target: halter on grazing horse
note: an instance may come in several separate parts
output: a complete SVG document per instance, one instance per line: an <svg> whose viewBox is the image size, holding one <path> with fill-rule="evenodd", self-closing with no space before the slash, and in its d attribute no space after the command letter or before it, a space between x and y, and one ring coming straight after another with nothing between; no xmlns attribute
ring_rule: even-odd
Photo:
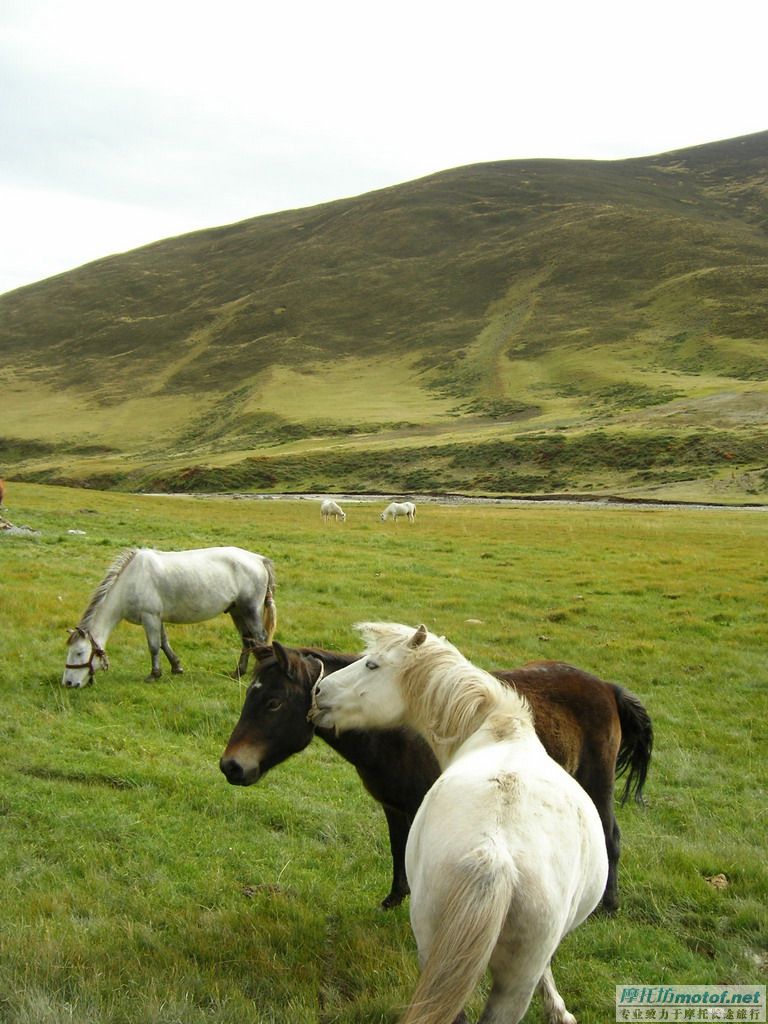
<svg viewBox="0 0 768 1024"><path fill-rule="evenodd" d="M401 1024L442 1024L464 1020L463 1008L488 965L494 983L482 1019L516 1024L524 1014L536 989L540 990L549 1024L576 1024L555 986L550 963L563 937L587 918L599 901L607 878L608 864L599 816L587 793L546 752L537 736L528 703L515 691L468 662L454 646L425 630L385 623L366 623L359 627L367 644L361 659L318 682L311 715L316 725L341 730L408 726L423 734L441 765L442 774L425 797L411 829L406 852L406 866L411 889L411 922L418 946L422 975Z"/></svg>
<svg viewBox="0 0 768 1024"><path fill-rule="evenodd" d="M80 627L68 630L70 638L68 646L72 644L77 640L81 640L90 645L90 651L86 660L79 662L72 662L68 661L65 665L65 671L86 669L88 674L86 685L92 685L95 672L94 662L98 662L98 666L106 672L109 668L109 661L105 651L95 640L91 632Z"/></svg>

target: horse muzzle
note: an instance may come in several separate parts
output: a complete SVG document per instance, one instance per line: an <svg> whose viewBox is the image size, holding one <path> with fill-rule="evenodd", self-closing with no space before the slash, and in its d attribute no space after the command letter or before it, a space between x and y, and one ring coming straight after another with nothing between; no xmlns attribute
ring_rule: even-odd
<svg viewBox="0 0 768 1024"><path fill-rule="evenodd" d="M307 720L316 727L323 728L333 728L334 724L333 712L330 707L319 702L318 697L317 689L313 690L312 703L307 715Z"/></svg>
<svg viewBox="0 0 768 1024"><path fill-rule="evenodd" d="M220 759L219 766L221 771L231 785L244 786L248 786L257 782L261 776L261 769L258 763L247 766L243 764L235 757L230 757L224 756Z"/></svg>
<svg viewBox="0 0 768 1024"><path fill-rule="evenodd" d="M69 674L67 669L62 677L61 682L61 686L68 688L83 688L94 684L93 674L89 674L79 679L72 678Z"/></svg>

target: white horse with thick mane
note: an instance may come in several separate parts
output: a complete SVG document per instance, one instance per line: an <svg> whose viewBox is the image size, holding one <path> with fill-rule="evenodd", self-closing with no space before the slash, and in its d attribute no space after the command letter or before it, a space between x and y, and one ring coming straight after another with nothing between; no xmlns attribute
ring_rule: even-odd
<svg viewBox="0 0 768 1024"><path fill-rule="evenodd" d="M159 654L162 648L175 674L183 671L179 659L169 645L164 623L196 623L210 619L223 612L229 613L243 641L237 673L245 674L249 655L257 643L270 643L276 626L276 609L273 597L276 583L273 563L270 558L235 547L214 547L167 553L151 549L128 549L117 558L96 590L77 627L69 631L67 660L61 684L68 687L80 687L93 682L94 671L110 667L104 648L109 636L122 619L144 627L153 666L147 680L161 677Z"/></svg>
<svg viewBox="0 0 768 1024"><path fill-rule="evenodd" d="M407 843L406 868L411 891L411 920L423 973L401 1024L445 1024L464 1021L463 1009L487 964L494 982L480 1024L515 1024L522 1018L537 987L541 991L549 1024L575 1024L555 986L549 964L563 937L590 915L603 894L608 868L605 842L598 813L586 792L548 755L537 736L528 704L516 691L470 663L452 644L420 628L387 623L363 623L358 626L367 646L360 660L327 676L316 684L310 715L316 726L341 730L410 726L426 737L443 771L425 798L415 818Z"/></svg>
<svg viewBox="0 0 768 1024"><path fill-rule="evenodd" d="M396 522L399 517L405 517L410 522L415 522L416 506L412 501L407 501L403 502L391 502L387 507L380 515L380 520L385 521L390 518Z"/></svg>
<svg viewBox="0 0 768 1024"><path fill-rule="evenodd" d="M324 499L321 503L320 511L324 523L328 523L332 519L343 522L346 520L346 514L337 502L331 499Z"/></svg>

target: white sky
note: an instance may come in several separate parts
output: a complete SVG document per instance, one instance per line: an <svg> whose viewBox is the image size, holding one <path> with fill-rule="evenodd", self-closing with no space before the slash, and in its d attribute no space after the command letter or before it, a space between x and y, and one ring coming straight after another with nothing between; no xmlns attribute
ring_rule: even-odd
<svg viewBox="0 0 768 1024"><path fill-rule="evenodd" d="M524 157L613 158L645 155L768 129L765 76L768 5L762 0L569 0L387 0L45 0L0 0L0 293L109 254L179 233L362 193L463 164Z"/></svg>

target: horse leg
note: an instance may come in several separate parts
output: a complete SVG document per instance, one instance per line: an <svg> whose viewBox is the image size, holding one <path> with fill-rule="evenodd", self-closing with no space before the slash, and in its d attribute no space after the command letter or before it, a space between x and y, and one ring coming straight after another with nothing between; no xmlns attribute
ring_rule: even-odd
<svg viewBox="0 0 768 1024"><path fill-rule="evenodd" d="M236 678L240 678L246 675L248 662L252 647L253 646L248 646L248 640L243 636L243 643L238 661L237 667L234 674Z"/></svg>
<svg viewBox="0 0 768 1024"><path fill-rule="evenodd" d="M410 891L405 870L405 849L410 828L411 820L407 815L386 805L382 805L387 820L392 861L392 883L390 891L381 904L382 909L389 909L400 905Z"/></svg>
<svg viewBox="0 0 768 1024"><path fill-rule="evenodd" d="M498 985L494 979L490 995L480 1018L478 1024L517 1024L523 1018L530 1003L535 989L535 984L531 983L525 987Z"/></svg>
<svg viewBox="0 0 768 1024"><path fill-rule="evenodd" d="M160 641L162 649L171 666L171 670L173 674L182 674L184 670L178 657L170 646L164 624L161 623L161 628Z"/></svg>
<svg viewBox="0 0 768 1024"><path fill-rule="evenodd" d="M608 873L605 890L602 899L602 907L606 913L611 914L615 912L619 905L618 878L618 866L620 854L620 829L612 809L610 816L612 825L604 825L608 858Z"/></svg>
<svg viewBox="0 0 768 1024"><path fill-rule="evenodd" d="M601 820L605 839L608 862L608 875L601 905L604 912L611 914L615 912L619 905L618 882L618 868L620 853L620 829L614 813L614 774L613 765L601 765L596 768L593 763L592 768L580 769L576 774L576 778L589 795L595 805Z"/></svg>
<svg viewBox="0 0 768 1024"><path fill-rule="evenodd" d="M538 989L543 999L545 1015L549 1024L577 1024L576 1019L567 1009L563 1000L556 987L551 970L551 965L548 965L539 982Z"/></svg>
<svg viewBox="0 0 768 1024"><path fill-rule="evenodd" d="M608 862L608 873L604 892L601 903L603 911L609 914L613 914L619 906L618 880L618 868L620 853L620 829L615 816L613 804L614 795L612 786L608 787L592 787L589 792L596 806L603 826Z"/></svg>
<svg viewBox="0 0 768 1024"><path fill-rule="evenodd" d="M546 927L543 932L538 922L523 919L516 922L515 932L511 934L503 930L489 963L492 981L491 991L478 1024L516 1024L524 1017L536 990L548 976L555 994L559 998L549 971L547 951L553 949L554 937ZM569 1015L558 1024L577 1024ZM557 1018L548 1017L549 1024L557 1024Z"/></svg>
<svg viewBox="0 0 768 1024"><path fill-rule="evenodd" d="M159 617L151 615L143 615L142 622L144 628L151 659L151 671L149 675L145 677L145 681L149 682L160 678L162 674L159 657L161 646L162 624Z"/></svg>
<svg viewBox="0 0 768 1024"><path fill-rule="evenodd" d="M249 657L256 645L260 643L267 643L268 639L261 615L253 606L232 605L228 610L235 626L241 637L242 645L237 667L233 674L235 679L246 675Z"/></svg>

